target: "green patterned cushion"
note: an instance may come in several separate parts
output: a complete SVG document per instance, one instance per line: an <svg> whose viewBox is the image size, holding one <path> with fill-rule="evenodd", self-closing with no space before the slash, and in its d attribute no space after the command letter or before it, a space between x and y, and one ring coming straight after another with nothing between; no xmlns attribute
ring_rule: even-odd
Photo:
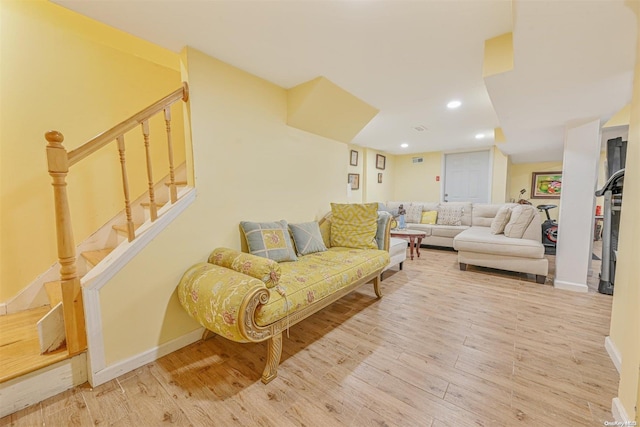
<svg viewBox="0 0 640 427"><path fill-rule="evenodd" d="M375 239L377 228L377 203L361 204L339 204L331 203L332 212L331 233L331 247L344 247L366 249L377 249L378 247Z"/></svg>
<svg viewBox="0 0 640 427"><path fill-rule="evenodd" d="M317 252L327 251L327 249L323 241L318 222L314 221L310 222L297 224L289 224L289 228L293 236L294 241L298 256L301 256Z"/></svg>
<svg viewBox="0 0 640 427"><path fill-rule="evenodd" d="M250 254L227 248L216 248L210 255L208 259L209 263L225 267L250 276L259 279L264 282L268 289L277 285L281 276L281 269L279 264L272 260Z"/></svg>
<svg viewBox="0 0 640 427"><path fill-rule="evenodd" d="M284 219L280 221L267 223L260 223L243 221L240 224L246 239L249 251L251 254L271 259L278 262L283 261L296 261L297 258L293 249L287 223Z"/></svg>

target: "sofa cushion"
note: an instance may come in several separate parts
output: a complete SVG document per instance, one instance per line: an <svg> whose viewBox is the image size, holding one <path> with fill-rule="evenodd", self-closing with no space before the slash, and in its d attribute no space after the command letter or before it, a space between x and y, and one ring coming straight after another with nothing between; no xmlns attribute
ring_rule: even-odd
<svg viewBox="0 0 640 427"><path fill-rule="evenodd" d="M326 297L344 287L378 270L382 270L389 262L389 252L379 250L368 250L339 247L333 247L326 251L312 254L301 257L299 262L281 264L282 274L279 284L276 288L279 292L271 292L268 302L257 309L256 321L260 326L265 326L303 309L313 303Z"/></svg>
<svg viewBox="0 0 640 427"><path fill-rule="evenodd" d="M534 207L530 205L517 205L511 209L511 216L504 230L504 235L507 237L516 238L521 239L525 231L528 227L534 217L537 213Z"/></svg>
<svg viewBox="0 0 640 427"><path fill-rule="evenodd" d="M322 237L318 223L315 221L297 224L289 224L289 228L293 237L295 246L298 256L302 256L308 254L327 250Z"/></svg>
<svg viewBox="0 0 640 427"><path fill-rule="evenodd" d="M411 202L393 201L388 201L386 204L387 209L393 214L397 214L398 209L400 205L403 205L404 209L407 209L410 205L411 207Z"/></svg>
<svg viewBox="0 0 640 427"><path fill-rule="evenodd" d="M472 220L473 204L470 202L446 202L438 204L443 207L443 205L450 206L460 206L463 208L463 212L461 220L461 225L466 226L472 226Z"/></svg>
<svg viewBox="0 0 640 427"><path fill-rule="evenodd" d="M412 202L412 204L422 205L423 211L436 211L438 210L439 202Z"/></svg>
<svg viewBox="0 0 640 427"><path fill-rule="evenodd" d="M489 227L471 227L455 237L453 242L455 250L506 256L532 258L540 259L544 257L544 247L540 241L525 239L518 239L510 238L502 234L493 235Z"/></svg>
<svg viewBox="0 0 640 427"><path fill-rule="evenodd" d="M423 212L422 213L420 224L436 224L437 218L437 210L433 210L429 211Z"/></svg>
<svg viewBox="0 0 640 427"><path fill-rule="evenodd" d="M228 268L255 278L259 279L264 282L268 289L277 285L281 276L281 271L280 264L273 260L227 248L217 248L209 255L208 262L212 264Z"/></svg>
<svg viewBox="0 0 640 427"><path fill-rule="evenodd" d="M422 205L419 205L413 204L410 206L405 208L407 212L406 217L406 222L409 223L420 223L421 221L422 213L423 209Z"/></svg>
<svg viewBox="0 0 640 427"><path fill-rule="evenodd" d="M510 219L511 215L511 208L506 205L500 208L491 223L491 234L500 234L504 232L505 227L508 223Z"/></svg>
<svg viewBox="0 0 640 427"><path fill-rule="evenodd" d="M462 216L464 212L464 207L459 205L453 205L448 203L446 204L441 204L438 209L437 220L437 225L445 225L458 226L462 225Z"/></svg>
<svg viewBox="0 0 640 427"><path fill-rule="evenodd" d="M441 237L448 237L452 238L456 236L463 231L470 227L464 226L437 225L431 225L431 235Z"/></svg>
<svg viewBox="0 0 640 427"><path fill-rule="evenodd" d="M284 219L276 222L262 223L242 221L240 225L245 237L249 251L251 254L271 259L278 262L283 261L295 261L297 258L293 249L287 223Z"/></svg>
<svg viewBox="0 0 640 427"><path fill-rule="evenodd" d="M514 207L518 205L514 203L488 204L483 203L473 203L472 222L471 226L481 226L490 227L493 220L499 210L504 206Z"/></svg>
<svg viewBox="0 0 640 427"><path fill-rule="evenodd" d="M377 214L378 203L358 204L341 204L331 203L332 212L331 229L330 241L331 239L331 247L344 247L366 249L377 249L376 237L378 213Z"/></svg>

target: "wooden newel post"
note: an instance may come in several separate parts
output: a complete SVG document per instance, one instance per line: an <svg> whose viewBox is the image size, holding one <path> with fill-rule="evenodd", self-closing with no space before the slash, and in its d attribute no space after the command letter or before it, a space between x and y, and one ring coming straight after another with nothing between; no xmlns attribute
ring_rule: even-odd
<svg viewBox="0 0 640 427"><path fill-rule="evenodd" d="M61 268L60 272L62 280L69 280L77 277L75 253L75 247L68 202L66 178L68 173L69 168L67 152L62 143L64 138L62 134L56 131L49 131L44 135L48 142L47 151L48 170L53 180L55 210L58 251L58 255Z"/></svg>
<svg viewBox="0 0 640 427"><path fill-rule="evenodd" d="M57 236L57 246L59 262L61 266L60 272L62 284L63 307L67 344L67 348L70 355L76 354L86 349L86 339L81 287L76 265L75 242L73 236L67 192L66 178L69 170L68 154L62 143L64 139L63 135L57 131L49 131L44 135L48 143L46 150L47 154L48 171L53 180L55 212Z"/></svg>

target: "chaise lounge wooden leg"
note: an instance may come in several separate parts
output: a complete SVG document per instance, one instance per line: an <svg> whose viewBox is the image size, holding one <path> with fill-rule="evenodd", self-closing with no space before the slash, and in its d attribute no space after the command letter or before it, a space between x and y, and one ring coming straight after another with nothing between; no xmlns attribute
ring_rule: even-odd
<svg viewBox="0 0 640 427"><path fill-rule="evenodd" d="M540 275L536 275L536 282L539 284L544 284L546 281L546 276Z"/></svg>
<svg viewBox="0 0 640 427"><path fill-rule="evenodd" d="M399 265L399 271L402 271L403 269L403 262L400 262Z"/></svg>
<svg viewBox="0 0 640 427"><path fill-rule="evenodd" d="M263 372L261 381L265 384L269 383L272 380L277 377L277 369L280 361L282 350L282 333L279 333L268 340L267 357L266 365Z"/></svg>
<svg viewBox="0 0 640 427"><path fill-rule="evenodd" d="M462 271L466 271L467 269L467 264L465 263L459 263L459 269Z"/></svg>
<svg viewBox="0 0 640 427"><path fill-rule="evenodd" d="M381 275L378 275L373 281L374 289L375 293L378 298L381 298L382 296L381 290L380 289Z"/></svg>

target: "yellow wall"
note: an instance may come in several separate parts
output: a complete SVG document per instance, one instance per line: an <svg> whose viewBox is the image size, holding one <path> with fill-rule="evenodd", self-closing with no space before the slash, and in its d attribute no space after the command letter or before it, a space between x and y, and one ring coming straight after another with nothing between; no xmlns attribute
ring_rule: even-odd
<svg viewBox="0 0 640 427"><path fill-rule="evenodd" d="M348 160L348 173L355 174L359 174L360 185L358 190L352 190L348 199L349 203L361 203L364 201L365 187L366 182L364 173L366 161L366 149L362 147L354 145L348 145L348 158L350 161L351 150L358 152L357 166L352 166ZM347 177L346 175L343 182L347 183Z"/></svg>
<svg viewBox="0 0 640 427"><path fill-rule="evenodd" d="M640 283L638 279L638 257L640 253L640 185L640 52L636 57L635 74L629 128L624 186L624 194L622 207L615 286L612 309L610 336L621 356L622 363L618 396L630 419L640 420L635 407L639 399L640 339ZM635 11L640 24L640 5L635 1ZM640 50L640 30L637 45Z"/></svg>
<svg viewBox="0 0 640 427"><path fill-rule="evenodd" d="M396 156L375 150L371 149L366 149L366 155L367 161L365 165L366 174L366 185L365 202L385 202L389 200L393 200L394 192L395 170L395 162ZM376 167L377 154L385 156L385 169L381 170ZM382 183L378 183L378 174L382 174Z"/></svg>
<svg viewBox="0 0 640 427"><path fill-rule="evenodd" d="M189 319L177 301L175 289L182 274L193 263L205 260L211 250L220 245L240 249L238 223L242 220L269 221L285 219L291 222L308 221L319 218L330 209L330 202L346 202L346 180L350 148L345 144L286 126L287 99L286 90L192 49L188 49L186 55L191 93L190 104L196 186L198 193L196 201L100 291L107 362L112 363L144 351L194 330L198 325Z"/></svg>
<svg viewBox="0 0 640 427"><path fill-rule="evenodd" d="M393 200L416 201L440 201L441 197L442 169L442 152L431 152L425 153L395 156L394 163L394 183ZM415 157L421 157L425 160L421 163L413 163L411 159ZM440 181L436 181L436 176L440 176Z"/></svg>
<svg viewBox="0 0 640 427"><path fill-rule="evenodd" d="M391 200L403 200L440 201L441 197L443 174L442 165L444 152L429 152L425 153L398 156L394 156L394 190ZM503 203L508 200L507 185L509 178L509 158L496 147L492 147L492 182L491 203ZM413 163L413 157L423 157L424 161L420 163ZM436 176L440 176L440 181L436 181Z"/></svg>
<svg viewBox="0 0 640 427"><path fill-rule="evenodd" d="M14 296L57 260L51 180L47 172L44 133L53 128L65 134L65 145L69 150L76 147L180 86L179 56L46 1L1 1L0 52L2 110L0 114L0 176L1 219L0 302ZM124 208L118 159L116 147L106 147L84 162L72 168L68 186L76 241L80 242ZM132 165L143 165L143 149L138 131L134 137L127 137L127 153L132 194L136 196L146 188L145 170ZM162 121L152 123L152 145L156 142L153 135L158 135L158 149L153 150L155 178L159 179L168 172L166 165L166 148ZM184 161L183 122L180 108L174 110L174 135L178 162Z"/></svg>
<svg viewBox="0 0 640 427"><path fill-rule="evenodd" d="M485 41L484 46L483 77L485 77L510 71L513 69L514 59L513 38L513 34L509 32Z"/></svg>
<svg viewBox="0 0 640 427"><path fill-rule="evenodd" d="M509 166L508 162L509 158L501 152L498 148L494 146L493 149L492 180L492 186L491 203L505 203L508 199L507 189L508 173Z"/></svg>
<svg viewBox="0 0 640 427"><path fill-rule="evenodd" d="M549 172L562 170L562 162L544 162L540 163L521 163L511 164L509 168L509 180L508 201L513 199L515 201L519 200L519 193L521 189L526 189L526 193L522 197L527 199L535 206L543 204L552 204L559 207L550 210L549 212L552 219L558 219L558 214L560 210L560 199L531 199L531 184L533 172ZM540 217L543 222L546 218L544 212L540 212Z"/></svg>
<svg viewBox="0 0 640 427"><path fill-rule="evenodd" d="M288 102L287 107L287 125L322 136L347 143L351 141L362 129L379 111L338 86L324 77L319 77L292 88L287 91Z"/></svg>

